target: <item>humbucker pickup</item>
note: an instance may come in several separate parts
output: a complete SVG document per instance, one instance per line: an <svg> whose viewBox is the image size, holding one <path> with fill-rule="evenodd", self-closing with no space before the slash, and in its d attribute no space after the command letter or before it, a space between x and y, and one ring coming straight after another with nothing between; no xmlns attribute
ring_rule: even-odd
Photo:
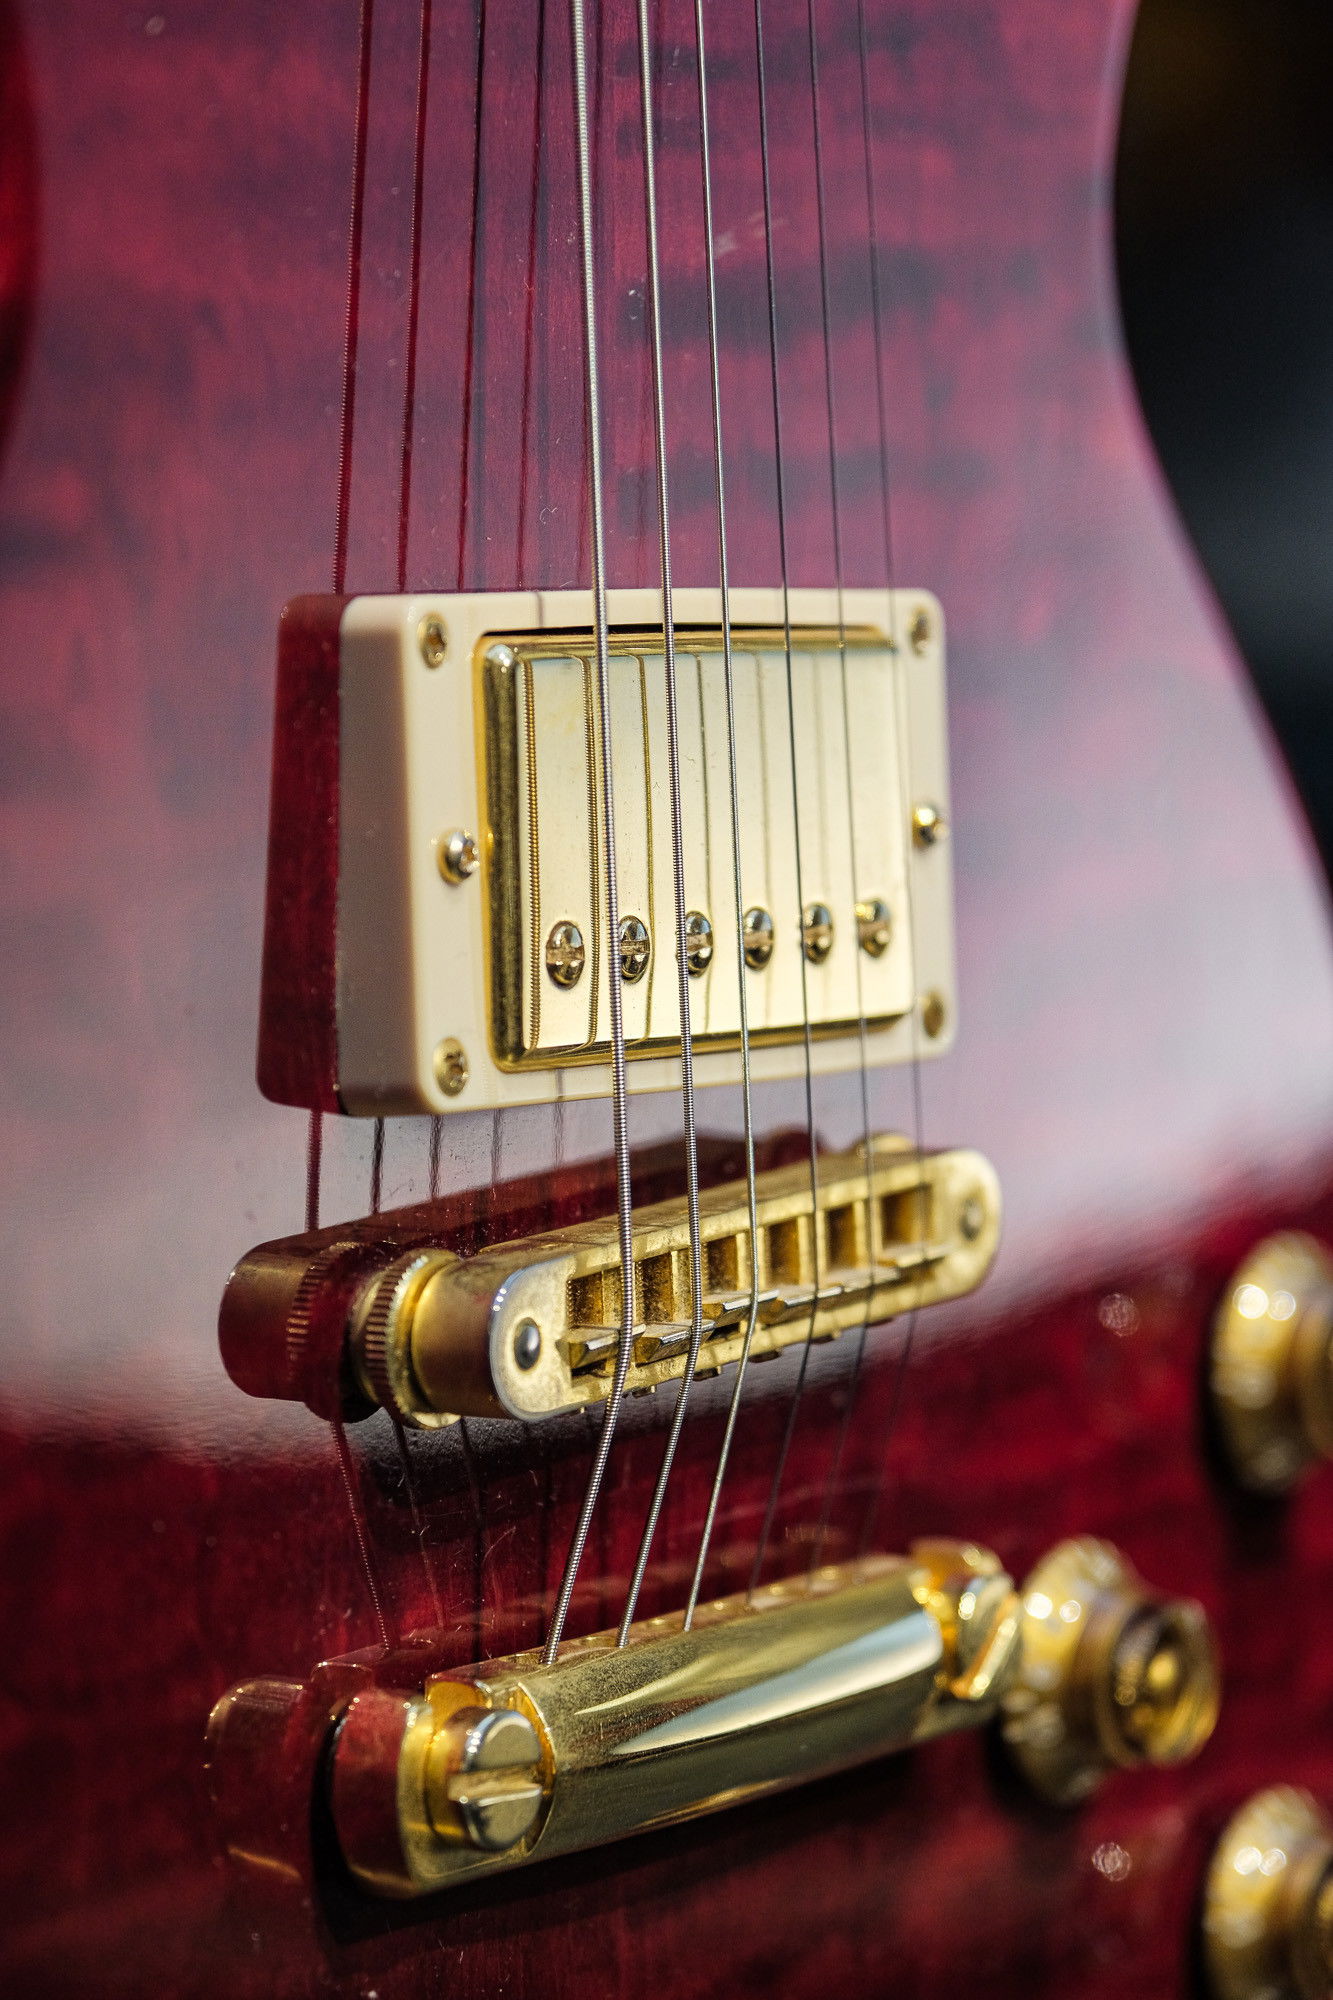
<svg viewBox="0 0 1333 2000"><path fill-rule="evenodd" d="M396 1233L389 1217L260 1246L240 1262L228 1283L221 1314L222 1352L234 1379L257 1395L310 1395L292 1360L319 1340L330 1372L342 1374L345 1413L366 1415L383 1406L400 1422L432 1429L460 1415L538 1420L601 1401L608 1394L622 1336L624 1313L615 1215L458 1254L424 1228ZM822 1340L972 1291L991 1267L998 1241L1001 1201L995 1171L980 1154L965 1150L920 1154L890 1136L843 1154L809 1160L761 1172L755 1186L757 1238L750 1237L748 1183L729 1182L704 1191L699 1202L704 1312L697 1371L710 1375L748 1355L757 1364L806 1339ZM634 1292L628 1390L642 1393L683 1376L693 1339L689 1220L683 1198L634 1208Z"/></svg>
<svg viewBox="0 0 1333 2000"><path fill-rule="evenodd" d="M605 894L606 824L595 644L588 593L297 599L285 612L280 645L259 1075L264 1093L280 1101L368 1116L495 1106L610 1093L610 982L619 983L633 1089L677 1088L681 1030L665 656L657 595L611 592L609 678L619 926L610 938ZM676 679L690 1030L700 1085L738 1080L742 985L753 1074L761 1080L801 1072L842 1068L939 1052L950 1043L955 1018L942 617L926 592L745 590L731 593L731 722L718 593L688 589L675 593Z"/></svg>

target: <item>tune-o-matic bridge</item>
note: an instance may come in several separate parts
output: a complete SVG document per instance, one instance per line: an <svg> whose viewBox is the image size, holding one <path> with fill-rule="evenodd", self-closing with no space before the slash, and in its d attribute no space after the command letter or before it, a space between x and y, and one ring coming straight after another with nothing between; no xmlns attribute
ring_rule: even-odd
<svg viewBox="0 0 1333 2000"><path fill-rule="evenodd" d="M606 897L607 818L591 598L579 592L299 599L286 609L280 643L260 1054L260 1085L276 1100L363 1115L463 1109L610 1093L611 984L619 988L632 1089L678 1088L681 1021L667 678L659 596L647 590L610 593L609 722L619 909L618 936L609 936ZM955 1018L942 612L924 591L734 590L727 661L716 591L675 592L676 704L686 966L697 1083L737 1081L743 1004L756 1078L851 1067L941 1052L951 1042Z"/></svg>
<svg viewBox="0 0 1333 2000"><path fill-rule="evenodd" d="M258 1394L303 1394L286 1371L292 1351L318 1323L335 1336L345 1388L365 1412L380 1404L405 1423L431 1427L463 1414L536 1420L598 1401L608 1393L624 1320L617 1221L610 1216L460 1255L418 1229L404 1242L368 1226L362 1237L336 1231L261 1246L241 1261L228 1283L221 1314L222 1350L235 1379ZM978 1153L961 1150L920 1155L891 1136L843 1154L806 1159L758 1175L755 1192L757 1236L751 1237L748 1183L733 1182L703 1191L700 1202L704 1322L699 1371L711 1374L740 1358L748 1334L752 1361L764 1360L809 1337L820 1340L970 1291L988 1271L998 1240L1001 1200L994 1170ZM693 1336L689 1222L683 1198L635 1208L631 1392L649 1390L682 1375Z"/></svg>

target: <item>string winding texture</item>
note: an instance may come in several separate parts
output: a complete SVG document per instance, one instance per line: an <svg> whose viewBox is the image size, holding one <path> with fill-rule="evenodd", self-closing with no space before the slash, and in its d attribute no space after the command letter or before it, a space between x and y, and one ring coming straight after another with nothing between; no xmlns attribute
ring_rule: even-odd
<svg viewBox="0 0 1333 2000"><path fill-rule="evenodd" d="M631 1169L628 1125L626 1044L617 950L620 917L616 851L605 542L601 398L598 345L595 238L584 0L570 0L573 58L589 476L589 507L596 652L596 689L600 744L601 796L605 838L605 901L609 957L608 984L612 1047L613 1125L617 1185L619 1254L621 1278L621 1325L615 1364L596 1450L549 1626L543 1656L550 1663L557 1654L620 1413L633 1349L635 1309Z"/></svg>
<svg viewBox="0 0 1333 2000"><path fill-rule="evenodd" d="M680 1438L704 1333L702 1255L691 1011L691 984L686 951L686 916L676 652L671 553L669 482L664 379L652 63L648 0L636 0L643 130L645 215L648 256L648 280L668 741L670 813L678 992L681 1032L681 1081L691 1282L691 1331L684 1372L639 1545L618 1634L618 1645L627 1643Z"/></svg>

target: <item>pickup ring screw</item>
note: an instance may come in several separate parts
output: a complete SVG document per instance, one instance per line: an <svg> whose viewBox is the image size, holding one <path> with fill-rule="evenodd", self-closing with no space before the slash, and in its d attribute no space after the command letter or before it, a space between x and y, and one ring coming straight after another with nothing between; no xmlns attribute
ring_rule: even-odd
<svg viewBox="0 0 1333 2000"><path fill-rule="evenodd" d="M948 837L948 821L937 805L928 801L921 801L914 806L912 814L912 840L917 847L927 849L937 845Z"/></svg>
<svg viewBox="0 0 1333 2000"><path fill-rule="evenodd" d="M423 661L428 668L437 669L444 664L448 650L448 634L446 625L438 613L429 613L422 618L418 627L418 644Z"/></svg>
<svg viewBox="0 0 1333 2000"><path fill-rule="evenodd" d="M935 990L924 995L921 1004L922 1023L928 1038L937 1039L944 1029L947 1019L947 1009L943 996Z"/></svg>
<svg viewBox="0 0 1333 2000"><path fill-rule="evenodd" d="M453 1038L444 1038L436 1045L433 1058L433 1068L436 1081L442 1092L449 1097L459 1096L466 1086L470 1073L468 1061L461 1043Z"/></svg>
<svg viewBox="0 0 1333 2000"><path fill-rule="evenodd" d="M542 1336L540 1328L532 1318L523 1318L516 1327L513 1338L513 1352L516 1365L522 1370L527 1371L532 1369L540 1358L542 1347Z"/></svg>
<svg viewBox="0 0 1333 2000"><path fill-rule="evenodd" d="M802 945L807 960L813 964L821 964L826 961L832 952L834 940L834 924L832 914L826 905L816 902L807 906L802 917Z"/></svg>
<svg viewBox="0 0 1333 2000"><path fill-rule="evenodd" d="M924 607L919 607L913 615L908 630L908 640L914 654L921 656L926 652L931 642L933 634L932 623L929 614Z"/></svg>
<svg viewBox="0 0 1333 2000"><path fill-rule="evenodd" d="M959 1212L959 1226L962 1236L969 1241L974 1241L981 1233L984 1226L986 1213L984 1203L978 1195L972 1193L962 1202Z"/></svg>
<svg viewBox="0 0 1333 2000"><path fill-rule="evenodd" d="M463 829L456 828L439 838L437 845L437 861L440 874L451 885L459 885L475 872L479 864L479 846L474 836Z"/></svg>
<svg viewBox="0 0 1333 2000"><path fill-rule="evenodd" d="M685 959L690 976L697 977L706 972L714 954L713 930L709 918L701 912L689 911L685 919Z"/></svg>
<svg viewBox="0 0 1333 2000"><path fill-rule="evenodd" d="M753 971L763 970L769 963L774 952L774 924L771 914L761 906L754 906L746 911L743 918L743 949L746 966Z"/></svg>
<svg viewBox="0 0 1333 2000"><path fill-rule="evenodd" d="M586 948L582 932L576 924L563 920L555 925L548 936L545 949L545 961L548 975L556 986L567 989L577 984L582 975L586 960Z"/></svg>
<svg viewBox="0 0 1333 2000"><path fill-rule="evenodd" d="M621 919L618 933L621 976L624 983L636 983L646 971L651 953L651 942L647 927L639 916L629 915Z"/></svg>
<svg viewBox="0 0 1333 2000"><path fill-rule="evenodd" d="M856 907L857 932L860 946L871 958L879 958L888 950L892 936L892 919L889 907L883 899L873 898L858 903Z"/></svg>

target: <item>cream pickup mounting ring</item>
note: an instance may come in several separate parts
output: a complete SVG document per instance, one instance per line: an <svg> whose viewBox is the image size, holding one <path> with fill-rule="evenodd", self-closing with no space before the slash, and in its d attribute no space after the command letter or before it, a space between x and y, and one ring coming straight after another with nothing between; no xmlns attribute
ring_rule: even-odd
<svg viewBox="0 0 1333 2000"><path fill-rule="evenodd" d="M610 703L620 921L617 939L606 936L605 835L591 598L583 592L305 598L287 606L280 638L259 1074L272 1099L365 1116L490 1107L610 1094L610 981L619 980L633 1089L677 1088L681 1029L671 837L666 674L659 599L651 590L610 593ZM864 1021L876 1063L943 1052L956 1023L942 612L925 592L734 590L731 617L741 908L736 907L725 664L718 592L688 589L674 595L691 1037L700 1085L738 1080L742 980L757 1079L803 1072L807 1009L820 1071L858 1065Z"/></svg>

